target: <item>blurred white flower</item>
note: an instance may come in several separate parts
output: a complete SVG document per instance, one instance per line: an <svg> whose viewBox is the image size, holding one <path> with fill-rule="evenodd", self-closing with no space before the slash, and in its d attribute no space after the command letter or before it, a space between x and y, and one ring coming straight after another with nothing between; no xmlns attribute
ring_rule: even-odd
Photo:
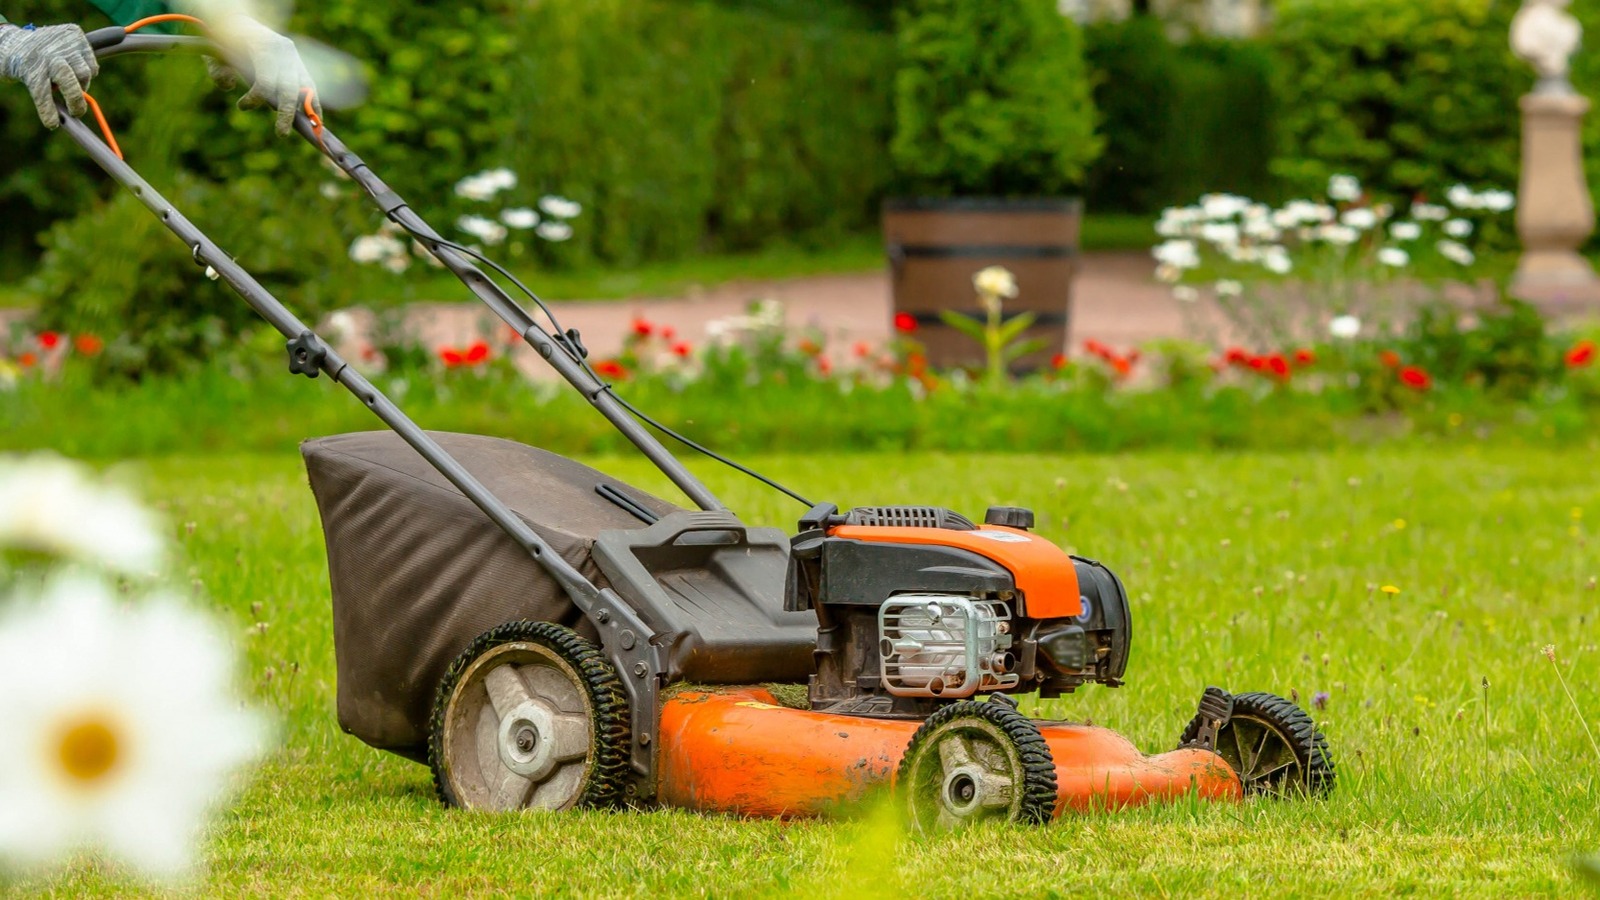
<svg viewBox="0 0 1600 900"><path fill-rule="evenodd" d="M989 266L976 273L973 277L974 288L983 296L1010 299L1018 296L1019 290L1013 273L1002 266Z"/></svg>
<svg viewBox="0 0 1600 900"><path fill-rule="evenodd" d="M1473 230L1473 226L1471 222L1465 219L1455 218L1445 222L1442 227L1443 231L1449 236L1455 238L1465 238L1471 235Z"/></svg>
<svg viewBox="0 0 1600 900"><path fill-rule="evenodd" d="M1425 203L1416 203L1411 209L1411 215L1416 219L1422 221L1443 221L1451 216L1448 208L1441 205Z"/></svg>
<svg viewBox="0 0 1600 900"><path fill-rule="evenodd" d="M169 599L155 599L134 607L117 604L112 586L80 574L47 582L37 602L23 602L0 620L0 764L0 859L23 866L49 863L86 845L106 852L155 877L179 876L194 866L197 846L209 814L228 792L232 773L263 751L267 732L261 718L242 709L229 688L234 657L223 633L208 620Z"/></svg>
<svg viewBox="0 0 1600 900"><path fill-rule="evenodd" d="M411 262L410 257L403 252L399 254L392 255L384 259L381 265L388 271L394 274L402 274L409 269Z"/></svg>
<svg viewBox="0 0 1600 900"><path fill-rule="evenodd" d="M539 237L552 242L560 242L570 239L573 235L573 228L565 222L546 220L538 225L535 232Z"/></svg>
<svg viewBox="0 0 1600 900"><path fill-rule="evenodd" d="M577 202L555 195L546 195L539 200L539 206L546 214L557 218L568 219L577 217L582 211L582 206Z"/></svg>
<svg viewBox="0 0 1600 900"><path fill-rule="evenodd" d="M503 211L500 216L500 221L508 227L520 229L532 229L542 220L537 212L529 208L511 208Z"/></svg>
<svg viewBox="0 0 1600 900"><path fill-rule="evenodd" d="M1451 240L1442 240L1437 243L1437 248L1440 254L1450 260L1460 265L1465 266L1471 265L1475 260L1475 256L1471 250L1458 242Z"/></svg>
<svg viewBox="0 0 1600 900"><path fill-rule="evenodd" d="M1175 283L1181 279L1183 270L1176 266L1167 263L1163 263L1157 266L1155 273L1156 279L1164 283Z"/></svg>
<svg viewBox="0 0 1600 900"><path fill-rule="evenodd" d="M1334 200L1345 202L1357 200L1361 195L1361 188L1359 180L1354 176L1346 174L1336 174L1330 178L1327 195Z"/></svg>
<svg viewBox="0 0 1600 900"><path fill-rule="evenodd" d="M1341 217L1342 223L1350 227L1364 231L1372 228L1378 223L1378 217L1374 211L1368 208L1353 208L1344 212Z"/></svg>
<svg viewBox="0 0 1600 900"><path fill-rule="evenodd" d="M339 342L353 338L359 331L359 324L355 316L349 310L338 310L328 316L324 328L325 335L330 342Z"/></svg>
<svg viewBox="0 0 1600 900"><path fill-rule="evenodd" d="M1360 236L1359 232L1355 229L1345 225L1335 224L1325 224L1316 230L1316 236L1320 239L1337 246L1347 246L1356 242Z"/></svg>
<svg viewBox="0 0 1600 900"><path fill-rule="evenodd" d="M361 236L354 240L349 249L349 257L357 263L366 264L380 262L394 255L405 253L405 245L397 239L384 234Z"/></svg>
<svg viewBox="0 0 1600 900"><path fill-rule="evenodd" d="M1254 239L1265 241L1275 241L1281 238L1281 229L1269 218L1246 218L1244 226L1244 231L1246 235Z"/></svg>
<svg viewBox="0 0 1600 900"><path fill-rule="evenodd" d="M1392 238L1399 241L1412 241L1417 239L1421 236L1422 230L1419 223L1408 221L1401 221L1393 224L1390 228L1390 233Z"/></svg>
<svg viewBox="0 0 1600 900"><path fill-rule="evenodd" d="M1456 184L1447 191L1446 198L1450 204L1460 209L1477 209L1480 204L1478 196L1469 188L1462 184Z"/></svg>
<svg viewBox="0 0 1600 900"><path fill-rule="evenodd" d="M1251 201L1246 198L1228 194L1216 193L1203 196L1200 202L1201 208L1207 218L1214 220L1230 219L1242 213L1251 205Z"/></svg>
<svg viewBox="0 0 1600 900"><path fill-rule="evenodd" d="M1241 232L1238 224L1230 222L1207 222L1200 227L1200 237L1207 242L1220 246L1228 246L1235 245L1240 241Z"/></svg>
<svg viewBox="0 0 1600 900"><path fill-rule="evenodd" d="M1172 294L1175 300L1182 302L1189 303L1197 301L1199 297L1198 291L1191 286L1185 285L1177 285L1172 290Z"/></svg>
<svg viewBox="0 0 1600 900"><path fill-rule="evenodd" d="M491 219L475 215L465 215L457 219L456 224L457 228L480 239L486 244L493 246L501 243L506 239L508 232L505 226Z"/></svg>
<svg viewBox="0 0 1600 900"><path fill-rule="evenodd" d="M1329 324L1329 332L1332 337L1343 339L1350 339L1356 337L1361 331L1361 322L1355 316L1347 315L1341 315L1331 320Z"/></svg>
<svg viewBox="0 0 1600 900"><path fill-rule="evenodd" d="M1331 221L1335 218L1336 212L1331 206L1304 200L1295 200L1290 202L1283 208L1282 212L1299 224L1319 224Z"/></svg>
<svg viewBox="0 0 1600 900"><path fill-rule="evenodd" d="M1409 255L1405 250L1395 247L1384 247L1377 252L1377 259L1381 264L1397 268L1406 266L1410 259Z"/></svg>
<svg viewBox="0 0 1600 900"><path fill-rule="evenodd" d="M1262 265L1273 273L1281 275L1288 274L1293 268L1291 259L1287 249L1280 245L1271 245L1264 248L1262 252Z"/></svg>
<svg viewBox="0 0 1600 900"><path fill-rule="evenodd" d="M0 457L0 548L11 547L77 559L131 574L148 574L160 567L164 553L164 543L153 516L129 493L119 488L90 482L82 466L54 456Z"/></svg>
<svg viewBox="0 0 1600 900"><path fill-rule="evenodd" d="M465 177L458 182L455 189L457 195L466 199L478 201L488 201L500 192L514 188L517 184L517 177L510 169L498 168Z"/></svg>
<svg viewBox="0 0 1600 900"><path fill-rule="evenodd" d="M1237 297L1241 295L1243 289L1242 285L1238 280L1221 280L1215 283L1214 288L1219 297Z"/></svg>
<svg viewBox="0 0 1600 900"><path fill-rule="evenodd" d="M1479 195L1480 206L1486 210L1497 213L1509 211L1515 207L1516 199L1512 191L1492 190Z"/></svg>
<svg viewBox="0 0 1600 900"><path fill-rule="evenodd" d="M1153 248L1152 254L1159 263L1179 269L1197 268L1200 263L1196 244L1192 240L1182 239L1167 240Z"/></svg>
<svg viewBox="0 0 1600 900"><path fill-rule="evenodd" d="M334 200L339 198L341 191L338 183L330 181L319 184L319 192L324 199Z"/></svg>

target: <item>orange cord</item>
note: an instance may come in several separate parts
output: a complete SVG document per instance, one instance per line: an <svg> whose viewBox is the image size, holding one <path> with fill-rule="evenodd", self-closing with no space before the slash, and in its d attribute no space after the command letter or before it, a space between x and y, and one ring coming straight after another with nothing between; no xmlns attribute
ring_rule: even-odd
<svg viewBox="0 0 1600 900"><path fill-rule="evenodd" d="M166 22L186 22L204 28L204 22L196 17L180 14L174 14L168 13L151 16L136 21L124 27L125 32L132 33L150 25Z"/></svg>
<svg viewBox="0 0 1600 900"><path fill-rule="evenodd" d="M105 116L99 104L88 92L84 92L84 97L88 105L99 125L106 142L118 159L125 159Z"/></svg>
<svg viewBox="0 0 1600 900"><path fill-rule="evenodd" d="M322 120L313 107L314 92L307 88L304 92L303 101L303 112L311 123L320 149L326 151L326 146L323 139L323 124Z"/></svg>

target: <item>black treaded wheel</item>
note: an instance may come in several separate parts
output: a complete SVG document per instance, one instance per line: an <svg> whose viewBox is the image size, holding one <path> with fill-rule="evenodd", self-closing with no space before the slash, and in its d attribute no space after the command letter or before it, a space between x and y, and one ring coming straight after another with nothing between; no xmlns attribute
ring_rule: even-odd
<svg viewBox="0 0 1600 900"><path fill-rule="evenodd" d="M965 700L943 707L927 719L910 740L898 771L897 790L913 829L925 833L955 830L985 818L1029 824L1044 824L1051 820L1057 798L1057 784L1052 754L1037 725L1004 700L984 702Z"/></svg>
<svg viewBox="0 0 1600 900"><path fill-rule="evenodd" d="M429 760L438 797L447 806L487 810L552 809L613 806L621 799L628 774L629 726L628 705L614 669L598 649L570 629L547 622L517 621L498 626L477 637L452 663L438 686L430 723Z"/></svg>
<svg viewBox="0 0 1600 900"><path fill-rule="evenodd" d="M1299 793L1322 795L1331 791L1335 783L1334 762L1325 737L1307 713L1290 700L1268 692L1249 692L1233 695L1231 716L1218 728L1215 750L1239 776L1245 795L1263 794L1284 795ZM1186 727L1180 740L1180 747L1195 743L1203 726L1203 715L1197 715Z"/></svg>

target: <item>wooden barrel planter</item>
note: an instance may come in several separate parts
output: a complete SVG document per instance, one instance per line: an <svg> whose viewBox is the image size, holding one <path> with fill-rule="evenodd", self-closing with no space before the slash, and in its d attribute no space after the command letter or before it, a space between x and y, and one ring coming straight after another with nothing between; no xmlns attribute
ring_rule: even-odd
<svg viewBox="0 0 1600 900"><path fill-rule="evenodd" d="M1046 341L1045 349L1017 360L1012 368L1022 372L1046 366L1053 355L1065 351L1083 208L1080 199L1015 199L961 198L889 200L885 203L883 221L892 279L894 313L909 315L916 324L915 337L925 345L931 366L943 368L980 365L985 361L981 346L941 320L940 311L951 310L983 318L971 277L985 266L1002 265L1015 275L1021 294L1003 307L1006 318L1030 311L1038 317L1026 336Z"/></svg>

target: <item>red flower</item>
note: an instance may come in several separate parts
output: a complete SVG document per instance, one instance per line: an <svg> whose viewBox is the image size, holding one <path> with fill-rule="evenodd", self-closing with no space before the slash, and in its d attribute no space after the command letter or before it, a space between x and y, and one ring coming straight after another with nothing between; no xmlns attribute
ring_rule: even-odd
<svg viewBox="0 0 1600 900"><path fill-rule="evenodd" d="M824 355L817 358L817 365L819 373L824 376L830 375L833 367L830 359Z"/></svg>
<svg viewBox="0 0 1600 900"><path fill-rule="evenodd" d="M821 353L822 347L816 342L808 338L804 338L798 343L797 347L801 353L810 356L816 356Z"/></svg>
<svg viewBox="0 0 1600 900"><path fill-rule="evenodd" d="M628 378L628 373L621 363L615 360L602 360L594 364L595 373L603 377L612 378L621 380Z"/></svg>
<svg viewBox="0 0 1600 900"><path fill-rule="evenodd" d="M1053 355L1050 361L1051 368L1058 371L1066 368L1068 362L1066 354L1058 353Z"/></svg>
<svg viewBox="0 0 1600 900"><path fill-rule="evenodd" d="M74 345L78 353L91 357L99 354L104 349L104 341L92 334L80 334L74 340Z"/></svg>
<svg viewBox="0 0 1600 900"><path fill-rule="evenodd" d="M502 325L502 342L508 345L513 345L522 341L522 336L520 332L508 325Z"/></svg>
<svg viewBox="0 0 1600 900"><path fill-rule="evenodd" d="M1591 363L1595 357L1596 349L1594 342L1590 340L1584 340L1575 345L1565 356L1566 365L1570 368L1576 368L1585 366Z"/></svg>
<svg viewBox="0 0 1600 900"><path fill-rule="evenodd" d="M1118 356L1113 354L1108 357L1108 361L1119 377L1125 378L1131 373L1132 363L1133 361L1126 357Z"/></svg>
<svg viewBox="0 0 1600 900"><path fill-rule="evenodd" d="M18 364L24 369L31 368L37 364L38 360L36 354L30 351L21 354L17 359Z"/></svg>
<svg viewBox="0 0 1600 900"><path fill-rule="evenodd" d="M1290 376L1290 366L1288 360L1280 353L1275 353L1266 358L1266 369L1275 377L1286 382Z"/></svg>
<svg viewBox="0 0 1600 900"><path fill-rule="evenodd" d="M1401 382L1419 391L1425 391L1431 388L1432 382L1431 376L1421 369L1413 366L1407 366L1399 371L1398 375Z"/></svg>
<svg viewBox="0 0 1600 900"><path fill-rule="evenodd" d="M673 344L670 351L678 357L687 358L692 354L692 348L688 341L684 341Z"/></svg>
<svg viewBox="0 0 1600 900"><path fill-rule="evenodd" d="M1246 364L1253 370L1260 372L1266 370L1268 365L1268 361L1266 357L1262 356L1251 356L1246 360Z"/></svg>
<svg viewBox="0 0 1600 900"><path fill-rule="evenodd" d="M465 357L460 350L452 347L443 347L438 350L438 354L444 365L448 368L457 368L465 363Z"/></svg>
<svg viewBox="0 0 1600 900"><path fill-rule="evenodd" d="M1313 365L1316 361L1316 357L1313 351L1307 348L1302 348L1295 351L1293 355L1293 360L1296 365L1303 367Z"/></svg>
<svg viewBox="0 0 1600 900"><path fill-rule="evenodd" d="M467 348L463 357L464 362L469 365L476 365L484 362L490 358L490 348L486 341L479 340Z"/></svg>
<svg viewBox="0 0 1600 900"><path fill-rule="evenodd" d="M1097 340L1091 339L1084 342L1083 347L1086 353L1097 356L1103 356L1108 352L1108 348Z"/></svg>
<svg viewBox="0 0 1600 900"><path fill-rule="evenodd" d="M61 336L57 333L53 331L46 331L41 333L37 336L37 340L40 346L47 351L55 349L61 343Z"/></svg>
<svg viewBox="0 0 1600 900"><path fill-rule="evenodd" d="M672 341L676 335L675 329L670 326L663 326L660 331L660 335L663 340Z"/></svg>
<svg viewBox="0 0 1600 900"><path fill-rule="evenodd" d="M911 352L907 358L907 368L912 375L920 378L926 373L927 365L927 358L923 353L917 352Z"/></svg>
<svg viewBox="0 0 1600 900"><path fill-rule="evenodd" d="M1251 356L1247 351L1242 348L1236 346L1228 348L1225 352L1224 359L1228 364L1243 365L1250 365Z"/></svg>
<svg viewBox="0 0 1600 900"><path fill-rule="evenodd" d="M904 312L897 312L893 318L893 326L896 331L905 334L913 334L917 329L918 325L916 319L911 314Z"/></svg>
<svg viewBox="0 0 1600 900"><path fill-rule="evenodd" d="M370 363L376 362L380 359L380 355L376 348L370 345L364 345L361 349L360 354L363 360Z"/></svg>
<svg viewBox="0 0 1600 900"><path fill-rule="evenodd" d="M647 337L651 336L654 330L654 326L649 322L642 318L636 317L632 323L632 329L635 334L641 337Z"/></svg>
<svg viewBox="0 0 1600 900"><path fill-rule="evenodd" d="M866 341L858 341L853 348L854 355L859 358L866 358L871 352L871 345Z"/></svg>
<svg viewBox="0 0 1600 900"><path fill-rule="evenodd" d="M1401 363L1400 357L1393 351L1389 350L1385 350L1379 353L1379 360L1382 365L1388 368L1398 368Z"/></svg>

